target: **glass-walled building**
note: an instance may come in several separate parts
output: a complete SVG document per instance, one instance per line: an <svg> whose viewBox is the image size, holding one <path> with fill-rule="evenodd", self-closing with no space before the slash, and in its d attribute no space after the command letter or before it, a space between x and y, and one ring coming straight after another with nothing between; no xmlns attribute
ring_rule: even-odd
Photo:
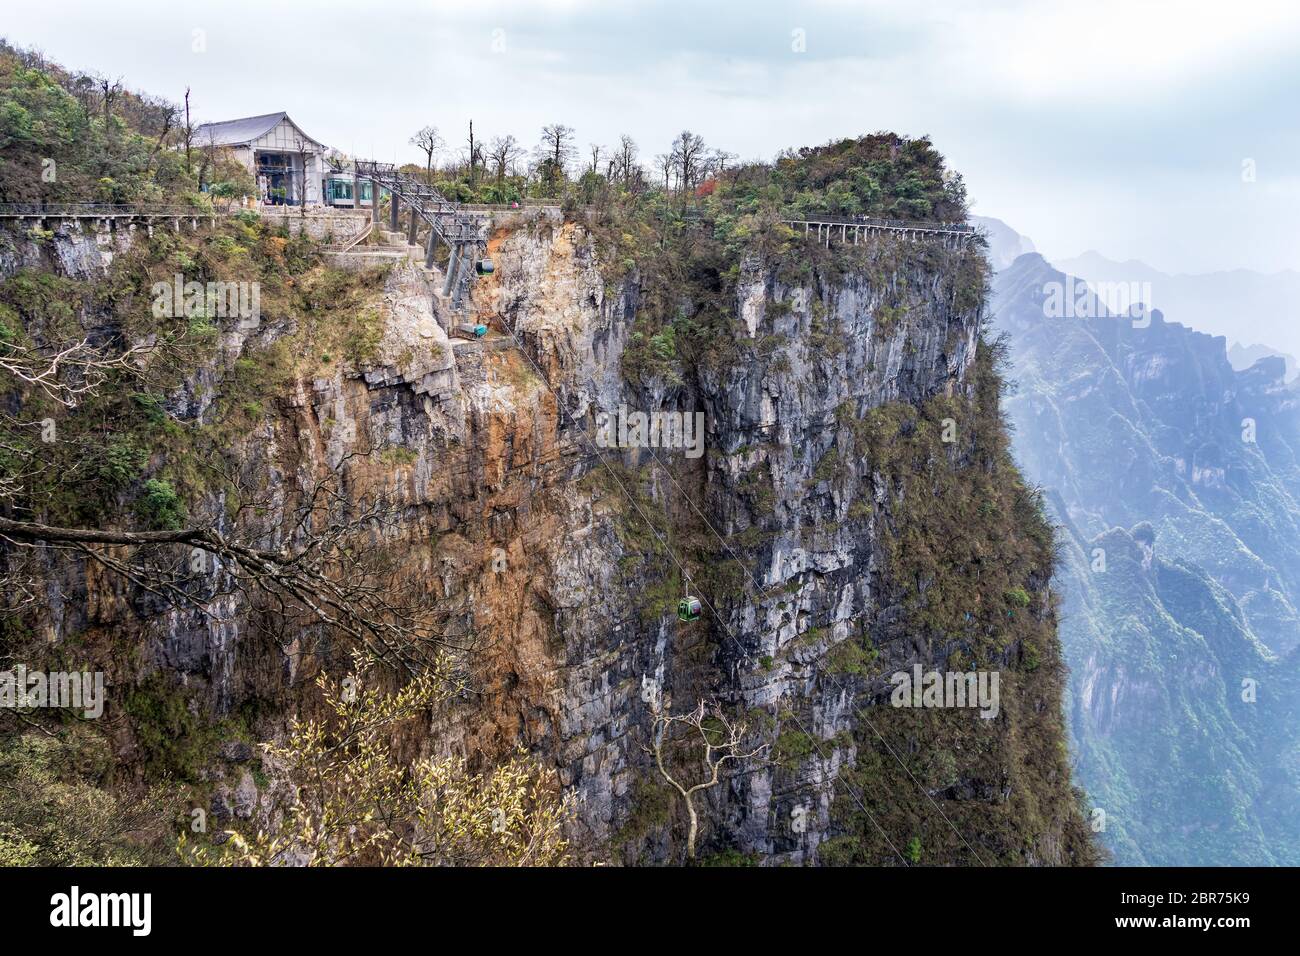
<svg viewBox="0 0 1300 956"><path fill-rule="evenodd" d="M198 148L218 148L227 150L244 164L256 181L259 202L265 205L325 205L335 207L370 207L373 203L372 182L362 179L358 198L354 174L330 160L343 158L306 134L283 112L235 120L205 124L196 128L193 143Z"/></svg>
<svg viewBox="0 0 1300 956"><path fill-rule="evenodd" d="M352 208L357 205L355 193L355 178L352 173L343 171L334 171L326 178L324 192L326 205ZM360 206L369 206L373 204L372 183L363 177L360 188Z"/></svg>

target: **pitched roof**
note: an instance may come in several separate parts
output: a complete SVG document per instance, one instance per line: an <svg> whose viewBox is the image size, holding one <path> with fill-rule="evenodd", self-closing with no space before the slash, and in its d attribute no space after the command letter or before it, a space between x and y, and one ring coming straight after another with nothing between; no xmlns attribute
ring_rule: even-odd
<svg viewBox="0 0 1300 956"><path fill-rule="evenodd" d="M285 111L226 121L203 124L195 128L194 142L199 145L229 146L249 143L263 136L282 121L286 120L302 133L306 139L316 142L298 127L288 116Z"/></svg>

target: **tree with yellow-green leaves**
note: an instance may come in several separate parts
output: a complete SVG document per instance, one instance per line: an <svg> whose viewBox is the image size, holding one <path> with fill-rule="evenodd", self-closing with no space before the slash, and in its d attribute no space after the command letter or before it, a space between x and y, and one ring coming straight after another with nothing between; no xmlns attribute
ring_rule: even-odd
<svg viewBox="0 0 1300 956"><path fill-rule="evenodd" d="M286 782L288 795L274 825L251 836L230 830L219 848L179 841L182 858L194 864L248 866L285 865L330 866L350 865L553 866L567 863L568 845L561 831L571 805L552 776L521 751L499 765L477 774L462 757L442 757L404 763L393 754L394 733L415 723L456 690L457 682L447 673L429 671L390 693L376 687L359 691L360 678L317 681L325 702L325 719L294 720L284 743L266 745L265 766Z"/></svg>

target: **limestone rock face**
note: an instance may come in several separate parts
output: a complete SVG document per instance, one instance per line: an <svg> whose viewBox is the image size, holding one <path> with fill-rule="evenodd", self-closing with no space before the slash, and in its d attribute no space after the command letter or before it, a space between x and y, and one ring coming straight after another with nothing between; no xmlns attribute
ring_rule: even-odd
<svg viewBox="0 0 1300 956"><path fill-rule="evenodd" d="M478 342L453 339L432 282L416 264L393 269L384 288L385 325L373 359L296 385L241 446L243 479L266 489L272 542L283 523L284 491L342 464L350 495L386 494L403 516L391 533L447 615L449 635L472 642L474 695L448 708L426 737L405 742L410 753L462 753L487 761L522 746L550 763L578 797L574 841L595 857L650 863L681 859L680 830L658 796L648 745L652 699L678 710L706 697L776 722L771 736L799 725L821 744L791 759L758 761L708 793L706 846L778 862L816 862L820 845L833 833L838 775L855 765L861 708L887 700L889 671L940 662L947 649L932 649L893 626L901 611L881 592L882 521L892 494L873 462L838 455L846 409L856 418L887 404L970 394L981 307L958 307L941 265L913 265L907 309L892 304L890 274L855 273L817 284L783 278L754 259L744 263L733 306L742 333L768 357L763 363L702 365L686 380L623 368L646 296L636 269L607 280L589 234L576 223L539 222L495 235L488 248L497 270L474 287L470 309L492 332ZM220 619L154 608L126 587L71 567L50 576L48 630L54 640L92 626L133 634L147 667L174 672L217 714L256 699L262 706L261 740L277 735L314 671L290 648L254 640L243 606L225 603ZM621 410L703 412L705 453L688 459L679 448L603 449L593 442L597 418ZM672 613L685 586L669 557L688 553L698 578L722 564L744 565L747 574L698 584L709 605L706 620L686 627ZM880 633L881 660L874 677L829 675L826 656L864 629ZM235 767L239 783L213 797L213 813L245 817L257 811L258 791L249 772ZM250 354L278 333L264 324L228 341L231 355ZM1056 834L1033 848L1033 859L1056 863ZM208 406L199 398L181 403L183 418L202 421ZM667 517L658 543L639 508ZM990 781L964 781L968 793L999 792ZM219 388L216 371L196 370L195 381ZM217 517L221 502L202 503Z"/></svg>
<svg viewBox="0 0 1300 956"><path fill-rule="evenodd" d="M136 237L137 227L124 225L109 228L107 221L50 220L48 230L42 230L38 220L24 220L21 228L0 231L0 279L8 278L21 268L47 269L70 278L91 280L105 278L115 255L130 248Z"/></svg>
<svg viewBox="0 0 1300 956"><path fill-rule="evenodd" d="M242 819L251 819L257 806L258 791L250 771L244 770L241 775L238 785L233 794L234 814Z"/></svg>

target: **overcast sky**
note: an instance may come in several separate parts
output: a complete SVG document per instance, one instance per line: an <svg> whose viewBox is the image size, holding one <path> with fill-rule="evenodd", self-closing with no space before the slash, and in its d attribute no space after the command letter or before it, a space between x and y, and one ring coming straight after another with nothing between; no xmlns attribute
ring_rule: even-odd
<svg viewBox="0 0 1300 956"><path fill-rule="evenodd" d="M432 0L152 2L144 0L47 0L5 4L2 31L12 43L40 48L70 68L122 75L129 87L180 99L186 86L203 121L286 110L311 136L346 151L382 159L417 160L409 136L427 122L458 143L471 117L481 137L508 132L532 146L544 122L575 126L581 148L631 133L649 159L685 127L743 158L769 158L780 149L883 129L929 136L967 180L976 213L1003 218L1053 259L1095 248L1114 259L1138 258L1167 271L1300 268L1300 2L1201 2L957 0L820 0L802 3L570 0L447 3Z"/></svg>

